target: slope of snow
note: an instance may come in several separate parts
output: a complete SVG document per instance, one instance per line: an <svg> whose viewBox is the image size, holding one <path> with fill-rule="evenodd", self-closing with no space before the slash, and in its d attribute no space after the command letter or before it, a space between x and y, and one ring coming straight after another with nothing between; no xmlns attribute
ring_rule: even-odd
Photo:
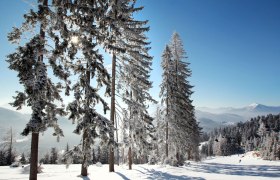
<svg viewBox="0 0 280 180"><path fill-rule="evenodd" d="M248 180L280 179L280 161L266 161L262 160L255 155L253 151L245 154L226 157L220 157L210 158L198 163L192 162L181 167L177 167L158 165L133 165L133 170L128 170L128 166L115 166L115 173L108 173L108 165L103 165L100 167L92 164L89 168L89 177L81 177L79 176L81 165L71 165L67 170L64 165L44 165L43 173L37 175L39 180L55 180L60 179L75 180L79 180L83 179L87 180L98 179L104 180L139 179L177 179L212 180ZM22 172L24 168L12 168L5 166L0 168L0 180L16 179L21 180L28 179L29 175ZM240 158L242 162L239 162Z"/></svg>

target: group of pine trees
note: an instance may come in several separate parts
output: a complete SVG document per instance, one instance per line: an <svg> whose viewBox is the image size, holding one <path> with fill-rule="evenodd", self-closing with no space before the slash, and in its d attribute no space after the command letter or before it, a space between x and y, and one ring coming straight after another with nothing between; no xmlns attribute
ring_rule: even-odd
<svg viewBox="0 0 280 180"><path fill-rule="evenodd" d="M0 166L7 166L11 165L15 162L17 161L21 163L21 164L25 164L29 162L29 158L26 158L24 153L22 153L18 159L19 155L14 146L14 145L16 142L16 135L15 130L14 132L12 128L5 132L3 133L4 129L2 132L3 134L0 134L4 137L1 138L0 149Z"/></svg>
<svg viewBox="0 0 280 180"><path fill-rule="evenodd" d="M206 156L210 156L215 155L223 156L235 154L244 152L253 151L259 151L260 155L263 159L270 160L280 160L280 140L279 142L280 135L280 114L276 115L270 115L264 116L260 116L253 118L249 121L243 123L241 122L236 125L217 129L210 133L210 137L209 142L202 146L201 153Z"/></svg>
<svg viewBox="0 0 280 180"><path fill-rule="evenodd" d="M6 142L4 146L3 143L0 148L0 166L5 166L10 165L15 161L16 155L14 151L12 150L10 146L5 146L7 145Z"/></svg>
<svg viewBox="0 0 280 180"><path fill-rule="evenodd" d="M38 0L37 7L24 14L24 21L19 28L15 27L8 37L9 41L19 45L15 51L7 56L7 61L10 69L17 72L20 84L24 87L22 91L17 91L14 102L10 104L20 110L25 105L30 107L32 111L31 119L23 130L22 135L31 135L31 152L30 179L37 179L38 148L39 134L50 128L54 129L53 135L59 139L63 134L63 130L59 127L57 116L66 116L76 124L74 133L82 135L80 143L65 152L64 159L67 163L73 162L74 157L79 159L82 165L81 176L87 176L87 168L92 162L93 148L97 146L107 147L109 167L110 172L114 171L114 164L116 149L119 150L121 145L115 141L116 123L117 109L121 114L123 139L122 143L123 151L128 153L128 160L130 170L133 161L147 162L149 151L165 147L167 153L158 155L167 162L171 159L176 160L179 164L186 158L198 159L198 145L199 129L194 114L194 108L190 99L192 93L188 78L192 74L185 60L185 53L179 35L175 33L171 43L164 51L162 66L164 70L161 94L165 108L161 112L161 119L156 132L152 118L147 112L149 102L156 102L149 93L152 83L149 79L151 70L152 58L148 52L150 48L145 34L149 29L147 22L136 20L133 15L144 7L136 7L136 0L51 0ZM112 75L105 69L103 51L107 52L112 55ZM98 103L102 106L105 114L107 110L111 111L110 120L97 110ZM124 102L126 106L117 108L116 92ZM63 95L72 97L72 101L65 106L63 102ZM159 135L160 127L165 127L165 138ZM111 96L111 108L104 99ZM161 143L153 143L158 140Z"/></svg>
<svg viewBox="0 0 280 180"><path fill-rule="evenodd" d="M65 158L65 154L69 153L70 149L70 146L67 144L66 148L60 151L57 148L53 147L47 152L43 155L39 162L43 164L68 164L70 163L66 161L69 159ZM89 164L95 164L99 162L99 163L104 164L108 164L109 162L109 157L108 144L101 146L97 146L93 148L92 147L92 152L91 163ZM82 163L82 159L78 156L74 156L73 155L71 164L80 164ZM25 158L23 153L22 157Z"/></svg>
<svg viewBox="0 0 280 180"><path fill-rule="evenodd" d="M13 132L12 127L11 129L4 133L2 138L1 141L2 141L0 145L0 166L3 166L10 165L14 162L16 157L16 153L13 147L15 141L14 136L15 136Z"/></svg>
<svg viewBox="0 0 280 180"><path fill-rule="evenodd" d="M190 98L193 92L191 89L194 87L190 85L189 78L191 75L191 71L189 67L189 64L186 60L186 54L179 34L175 32L172 36L171 42L166 46L162 55L162 61L161 65L163 69L161 89L160 95L162 102L163 108L159 109L157 113L157 138L156 149L157 155L160 159L163 162L174 165L182 165L186 159L190 159L199 160L199 151L198 151L200 131L199 125L195 117L195 109Z"/></svg>

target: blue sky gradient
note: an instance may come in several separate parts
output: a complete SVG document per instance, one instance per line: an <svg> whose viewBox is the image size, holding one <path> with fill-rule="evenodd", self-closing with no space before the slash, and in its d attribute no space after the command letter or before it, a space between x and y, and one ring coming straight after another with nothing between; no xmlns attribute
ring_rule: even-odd
<svg viewBox="0 0 280 180"><path fill-rule="evenodd" d="M191 84L195 86L192 98L195 106L218 107L242 107L254 102L270 105L280 105L280 15L280 1L275 0L174 0L138 0L136 4L145 6L144 10L134 15L139 19L144 20L148 19L151 30L147 34L151 42L151 49L150 53L154 57L153 68L151 75L151 79L154 83L151 93L158 101L159 88L162 71L160 65L161 59L161 55L165 45L169 42L172 34L175 30L179 33L183 41L193 75L190 80ZM0 74L0 107L11 101L15 91L22 89L18 82L15 72L9 70L5 61L6 57L16 47L8 42L6 37L8 32L16 25L19 26L23 20L22 16L31 7L22 0L11 0L1 2L0 13ZM110 64L110 58L105 62Z"/></svg>
<svg viewBox="0 0 280 180"><path fill-rule="evenodd" d="M145 6L142 17L150 20L151 31L149 32L149 36L152 43L152 49L151 53L154 57L154 70L152 74L155 88L159 85L161 70L159 66L160 60L160 56L164 48L165 44L169 42L172 32L175 30L180 34L185 46L193 74L191 80L195 92L192 97L196 106L219 107L229 106L238 107L246 106L253 102L261 103L269 105L280 105L280 80L279 76L280 54L280 1L265 0L181 0L171 1L143 0L138 3Z"/></svg>

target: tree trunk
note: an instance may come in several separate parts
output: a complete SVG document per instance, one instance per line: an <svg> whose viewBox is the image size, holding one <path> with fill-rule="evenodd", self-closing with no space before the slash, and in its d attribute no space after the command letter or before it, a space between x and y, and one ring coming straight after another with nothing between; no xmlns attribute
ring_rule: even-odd
<svg viewBox="0 0 280 180"><path fill-rule="evenodd" d="M177 166L180 166L181 165L181 161L179 152L176 152Z"/></svg>
<svg viewBox="0 0 280 180"><path fill-rule="evenodd" d="M168 120L169 114L168 107L169 109L168 102L168 98L166 102L167 113L166 128L166 159L168 156L168 134L169 136L168 132L169 134L168 129Z"/></svg>
<svg viewBox="0 0 280 180"><path fill-rule="evenodd" d="M110 118L112 125L112 127L114 127L115 109L115 85L116 67L116 56L113 52L112 65L112 84L111 91L112 89L111 104L111 111ZM109 172L114 172L114 144L111 144L109 150ZM111 135L110 139L114 142L114 131Z"/></svg>
<svg viewBox="0 0 280 180"><path fill-rule="evenodd" d="M124 153L124 148L122 148L122 163L124 164L127 160Z"/></svg>
<svg viewBox="0 0 280 180"><path fill-rule="evenodd" d="M166 122L166 159L168 156L168 122Z"/></svg>
<svg viewBox="0 0 280 180"><path fill-rule="evenodd" d="M116 115L115 113L115 117L116 131L116 141L118 145L118 124L116 120ZM120 157L119 152L119 146L117 146L117 165L119 166Z"/></svg>
<svg viewBox="0 0 280 180"><path fill-rule="evenodd" d="M132 168L132 151L130 146L128 152L128 156L129 170L133 169Z"/></svg>
<svg viewBox="0 0 280 180"><path fill-rule="evenodd" d="M31 149L30 172L29 180L37 180L38 164L38 149L39 137L39 133L37 132L32 132Z"/></svg>
<svg viewBox="0 0 280 180"><path fill-rule="evenodd" d="M81 170L81 175L83 176L87 176L88 174L87 170L86 161L87 161L86 154L84 154L83 157L82 165ZM89 138L88 137L88 132L86 127L83 131L83 152L86 145L85 144L85 139ZM89 67L90 69L88 62L87 65L87 69L88 69L86 73L87 79L88 83L90 87L90 72ZM89 107L90 103L88 99L86 101L86 105L89 110ZM85 88L85 94L87 94L87 90ZM85 114L85 116L88 116L88 114ZM88 113L87 110L86 113Z"/></svg>
<svg viewBox="0 0 280 180"><path fill-rule="evenodd" d="M86 163L87 159L85 153L83 156L83 159L81 167L81 176L87 176L87 174L88 176ZM84 141L87 137L88 135L86 130L84 130L83 135L83 151L85 147L85 141Z"/></svg>
<svg viewBox="0 0 280 180"><path fill-rule="evenodd" d="M187 160L190 160L191 158L191 150L189 148L187 151Z"/></svg>
<svg viewBox="0 0 280 180"><path fill-rule="evenodd" d="M38 166L38 152L39 136L39 132L32 132L31 148L30 173L29 180L37 180ZM45 40L45 35L44 26L42 23L40 26L40 38L43 40ZM42 61L43 63L43 57L44 59L43 52L43 46L42 49L39 49L38 56L37 62L38 61ZM43 2L43 6L47 7L48 5L48 0L44 0Z"/></svg>
<svg viewBox="0 0 280 180"><path fill-rule="evenodd" d="M166 107L166 118L167 116L166 121L166 139L165 140L166 142L165 147L166 145L165 149L166 147L166 159L168 156L168 127L169 113L169 90L168 92L169 88L168 90L169 87L167 87L167 92Z"/></svg>
<svg viewBox="0 0 280 180"><path fill-rule="evenodd" d="M8 160L7 158L8 162L7 164L10 165L12 164L14 159L13 158L12 150L13 148L13 133L12 128L11 126L10 135L10 141L8 153Z"/></svg>

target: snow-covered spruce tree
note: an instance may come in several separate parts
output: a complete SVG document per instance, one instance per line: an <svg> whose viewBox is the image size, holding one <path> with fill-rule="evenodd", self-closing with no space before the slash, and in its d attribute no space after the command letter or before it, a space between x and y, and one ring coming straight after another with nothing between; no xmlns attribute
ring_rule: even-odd
<svg viewBox="0 0 280 180"><path fill-rule="evenodd" d="M149 80L149 75L151 68L151 62L152 58L148 54L148 49L150 48L144 47L147 45L145 36L142 34L138 34L138 42L132 41L127 41L131 47L126 47L126 53L118 55L119 65L119 75L121 86L121 95L124 101L128 108L124 111L123 117L126 129L125 131L128 131L127 144L129 149L128 151L129 169L133 168L132 167L132 149L136 153L136 157L140 158L142 162L146 162L148 153L151 148L151 142L154 138L152 134L154 133L154 128L152 123L153 119L147 112L148 102L155 102L148 92L152 85L152 84Z"/></svg>
<svg viewBox="0 0 280 180"><path fill-rule="evenodd" d="M62 83L54 84L48 76L46 62L48 62L55 76L64 81L67 87L69 83L67 82L68 72L58 63L61 63L59 56L63 55L66 46L58 46L62 43L54 36L56 32L59 33L61 29L59 25L53 20L61 21L55 8L48 6L48 0L38 0L38 6L36 10L31 9L29 12L24 15L24 23L18 28L14 27L12 32L8 36L8 40L13 43L18 43L22 38L22 34L30 35L30 37L23 46L19 46L14 53L7 56L7 60L10 69L16 71L18 74L20 84L22 84L24 88L24 92L18 92L14 102L10 104L20 110L23 105L31 106L32 112L31 118L21 135L27 135L32 133L31 152L31 156L30 179L34 180L37 179L38 147L39 137L39 133L44 131L49 127L53 127L54 131L53 135L58 137L63 136L63 134L57 123L56 115L65 115L63 108L58 107L59 102L63 102L59 94L62 87ZM55 26L56 24L56 29L51 29ZM51 47L53 43L56 47ZM39 32L37 34L36 32L38 28Z"/></svg>
<svg viewBox="0 0 280 180"><path fill-rule="evenodd" d="M114 126L115 123L116 111L115 105L116 107L115 92L116 71L116 51L120 50L114 47L116 46L112 46L112 43L116 42L116 34L114 33L114 29L118 23L116 22L118 13L117 10L118 5L117 7L118 0L109 0L109 7L107 12L106 13L106 17L100 23L106 25L102 32L107 35L105 35L106 39L104 42L103 47L104 45L105 49L111 51L112 55L112 69L111 73L112 77L111 82L111 97L110 116L110 120L113 126ZM109 166L109 172L114 172L114 166L115 160L114 155L115 151L114 149L115 145L111 144L109 147L109 160L108 158ZM111 133L110 139L114 141L114 133ZM107 27L108 29L105 28Z"/></svg>
<svg viewBox="0 0 280 180"><path fill-rule="evenodd" d="M147 107L148 109L147 102L155 102L148 92L152 85L150 81L148 80L149 76L151 59L149 56L144 56L148 58L147 59L142 56L138 54L129 54L129 50L127 59L123 58L120 73L120 77L123 83L123 99L127 106L127 113L128 117L124 123L127 123L128 131L128 135L129 153L131 156L133 147L133 152L137 153L136 156L141 158L141 162L146 162L148 153L152 149L151 142L154 138L153 133L154 133L153 118L148 114ZM129 156L129 165L131 170L132 157Z"/></svg>
<svg viewBox="0 0 280 180"><path fill-rule="evenodd" d="M193 92L192 91L193 86L189 84L189 79L191 75L191 71L189 68L189 64L186 60L186 54L184 50L183 44L178 33L174 32L170 43L170 47L172 54L174 66L174 73L175 83L176 83L174 96L175 114L174 118L175 122L171 124L178 127L173 127L176 131L175 133L177 137L176 139L181 141L177 142L177 150L176 148L177 154L176 154L178 162L182 162L184 160L179 158L179 154L182 154L187 151L187 158L190 159L198 160L198 149L199 141L200 129L197 122L195 118L195 112L194 107L192 104L191 96ZM186 137L184 138L179 138L180 137Z"/></svg>
<svg viewBox="0 0 280 180"><path fill-rule="evenodd" d="M190 63L184 62L185 56L185 52L181 41L178 34L174 32L170 45L166 47L164 51L162 56L163 78L160 95L162 101L165 105L164 116L164 120L166 123L166 134L165 132L166 140L166 151L165 155L166 163L174 165L179 165L183 163L186 151L188 159L193 159L198 160L198 149L199 137L200 129L196 121L194 113L194 107L190 98L192 93L191 88L194 87L190 85L188 79L191 75L191 72L188 66Z"/></svg>
<svg viewBox="0 0 280 180"><path fill-rule="evenodd" d="M136 156L141 158L143 163L147 157L148 153L151 148L151 140L154 139L153 135L154 131L154 127L152 123L153 119L148 113L148 102L155 102L148 92L152 85L152 84L149 80L149 75L151 63L151 57L146 53L141 54L144 50L140 50L136 51L127 51L127 54L124 56L120 56L121 61L120 68L120 77L123 83L123 90L122 94L123 100L127 106L127 112L128 117L124 123L128 123L129 138L128 136L129 144L129 165L131 170L132 160L131 151L137 153Z"/></svg>
<svg viewBox="0 0 280 180"><path fill-rule="evenodd" d="M115 87L116 67L117 64L120 67L125 65L129 61L136 61L133 64L139 66L142 62L141 58L151 59L147 53L148 48L144 47L150 43L146 43L146 38L143 33L148 31L149 27L144 27L147 23L147 21L139 21L134 19L133 14L138 11L142 10L143 7L136 8L134 7L136 2L135 0L111 0L109 10L107 14L107 18L104 20L104 24L108 24L109 33L104 44L105 49L113 54L112 63L112 88L111 111L111 120L114 124L115 110ZM109 164L110 162L109 170L110 172L114 171L114 152L113 147L110 147L110 153ZM146 67L150 65L145 64ZM125 76L129 76L127 73ZM118 60L122 60L121 62ZM124 72L125 73L129 72Z"/></svg>
<svg viewBox="0 0 280 180"><path fill-rule="evenodd" d="M173 99L174 101L173 94L176 86L175 81L173 76L172 76L174 69L172 61L172 54L170 49L168 45L167 45L164 50L162 56L162 60L161 65L163 69L162 79L160 95L161 99L161 104L165 107L162 111L163 115L163 120L165 123L165 155L161 157L162 159L163 160L168 158L169 154L169 142L170 144L169 135L169 125L171 120L174 116L174 112Z"/></svg>
<svg viewBox="0 0 280 180"><path fill-rule="evenodd" d="M72 42L72 50L71 63L70 67L78 78L77 82L73 85L72 90L74 93L74 100L66 107L70 112L69 120L70 119L77 123L76 128L74 132L78 134L82 134L81 144L77 145L64 156L70 158L73 156L80 156L82 159L81 176L87 176L87 168L91 162L92 150L96 138L100 138L103 143L114 144L113 140L108 137L114 131L109 120L97 112L96 107L95 107L98 103L102 104L105 113L109 108L104 99L99 94L99 89L103 86L105 86L105 95L110 95L110 77L103 64L103 55L99 51L98 46L104 41L104 36L101 32L104 25L101 23L108 6L107 1L96 1L84 0L82 1L75 1L70 5L69 12L67 15L68 27L68 33L77 38L77 42ZM71 160L66 161L71 163Z"/></svg>

